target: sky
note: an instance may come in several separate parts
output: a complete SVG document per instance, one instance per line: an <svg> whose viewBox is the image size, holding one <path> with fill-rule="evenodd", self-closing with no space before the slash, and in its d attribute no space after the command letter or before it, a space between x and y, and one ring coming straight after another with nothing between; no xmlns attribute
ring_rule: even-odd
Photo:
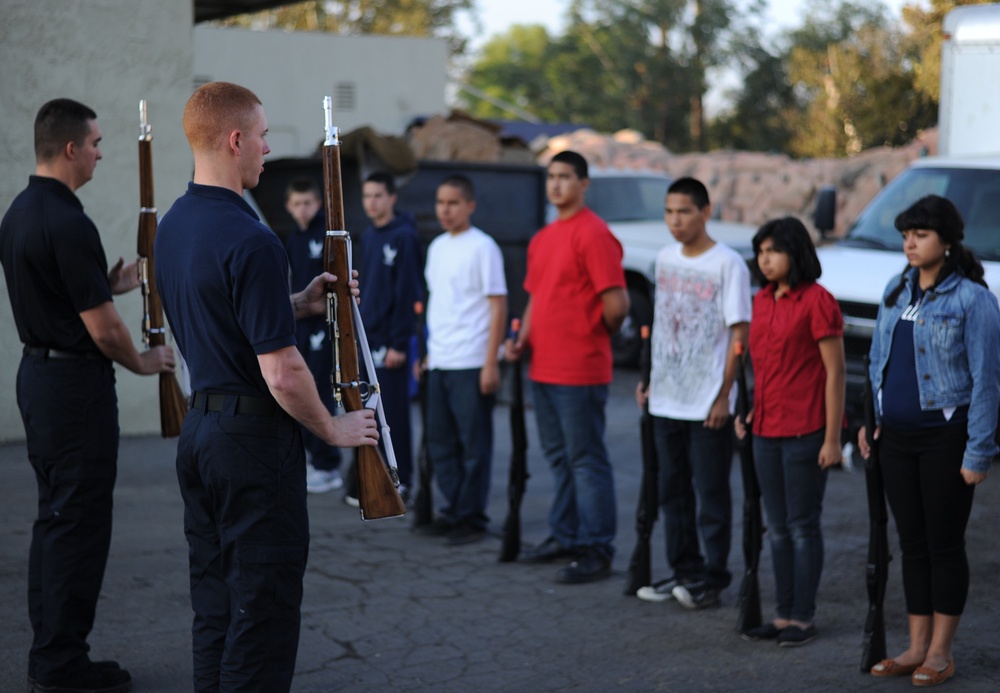
<svg viewBox="0 0 1000 693"><path fill-rule="evenodd" d="M483 26L483 34L472 41L473 49L493 35L505 32L511 24L543 24L552 34L561 34L563 27L563 17L571 0L478 0L480 19ZM768 0L770 19L783 28L798 25L801 21L803 11L807 4L806 0ZM908 2L912 3L917 0L872 0L888 7L891 16L898 17L902 6Z"/></svg>

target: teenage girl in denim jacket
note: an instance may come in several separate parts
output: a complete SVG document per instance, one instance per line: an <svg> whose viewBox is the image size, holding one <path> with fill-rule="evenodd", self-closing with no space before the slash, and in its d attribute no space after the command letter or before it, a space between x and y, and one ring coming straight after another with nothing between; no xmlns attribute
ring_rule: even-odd
<svg viewBox="0 0 1000 693"><path fill-rule="evenodd" d="M991 460L998 450L994 440L1000 396L1000 313L996 299L985 286L983 266L962 244L964 223L951 201L933 195L921 199L895 219L910 267L888 285L878 316L870 353L870 371L879 425L876 431L886 495L899 532L904 590L909 620L910 646L897 657L877 663L870 672L877 677L909 675L916 686L930 686L943 682L954 674L952 644L968 594L969 570L964 537L976 484L985 480ZM864 458L871 453L861 430L858 444Z"/></svg>

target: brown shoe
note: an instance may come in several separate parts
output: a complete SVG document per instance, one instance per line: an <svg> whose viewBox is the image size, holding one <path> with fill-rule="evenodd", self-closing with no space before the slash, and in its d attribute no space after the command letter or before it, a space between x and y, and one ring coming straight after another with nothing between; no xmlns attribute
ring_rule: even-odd
<svg viewBox="0 0 1000 693"><path fill-rule="evenodd" d="M913 674L919 666L919 664L902 665L891 659L883 659L872 667L870 671L871 675L875 677L890 677L907 676Z"/></svg>
<svg viewBox="0 0 1000 693"><path fill-rule="evenodd" d="M943 683L954 675L955 671L954 661L952 660L943 670L938 671L929 667L922 666L917 668L912 675L911 679L913 686L926 687L935 686Z"/></svg>

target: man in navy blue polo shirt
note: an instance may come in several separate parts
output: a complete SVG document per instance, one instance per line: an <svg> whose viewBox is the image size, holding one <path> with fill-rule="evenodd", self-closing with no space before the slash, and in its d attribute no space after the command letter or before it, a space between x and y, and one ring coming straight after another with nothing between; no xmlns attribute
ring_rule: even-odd
<svg viewBox="0 0 1000 693"><path fill-rule="evenodd" d="M112 296L138 287L137 267L120 259L110 272L97 229L74 193L92 178L100 153L101 132L93 109L70 99L55 99L43 105L34 120L36 171L0 222L0 253L16 328L25 347L17 378L17 399L25 428L28 455L37 479L39 499L29 555L28 609L33 632L28 671L31 691L87 691L117 693L130 689L131 677L115 662L90 662L86 639L92 627L110 544L119 431L113 360L140 375L174 371L173 349L163 345L139 354L112 301Z"/></svg>
<svg viewBox="0 0 1000 693"><path fill-rule="evenodd" d="M177 471L185 508L185 531L189 544L191 595L193 612L194 687L196 691L243 690L286 691L290 688L298 645L302 583L308 547L304 451L297 421L331 446L377 445L378 434L372 411L364 410L333 417L320 400L314 380L295 344L295 319L325 311L324 283L336 278L324 273L289 300L287 258L279 238L263 224L242 197L243 190L256 187L267 152L267 123L260 100L245 87L214 81L199 88L184 108L184 129L194 155L194 181L160 222L155 245L156 277L165 311L189 365L193 397L178 445Z"/></svg>

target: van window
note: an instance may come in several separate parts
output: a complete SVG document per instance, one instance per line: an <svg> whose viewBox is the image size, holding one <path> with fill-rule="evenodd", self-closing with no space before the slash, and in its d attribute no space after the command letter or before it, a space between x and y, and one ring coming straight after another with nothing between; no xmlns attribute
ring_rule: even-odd
<svg viewBox="0 0 1000 693"><path fill-rule="evenodd" d="M587 205L606 222L647 221L662 221L664 216L664 201L667 189L671 181L663 177L644 176L601 177L595 176L590 178L590 183L586 195Z"/></svg>

